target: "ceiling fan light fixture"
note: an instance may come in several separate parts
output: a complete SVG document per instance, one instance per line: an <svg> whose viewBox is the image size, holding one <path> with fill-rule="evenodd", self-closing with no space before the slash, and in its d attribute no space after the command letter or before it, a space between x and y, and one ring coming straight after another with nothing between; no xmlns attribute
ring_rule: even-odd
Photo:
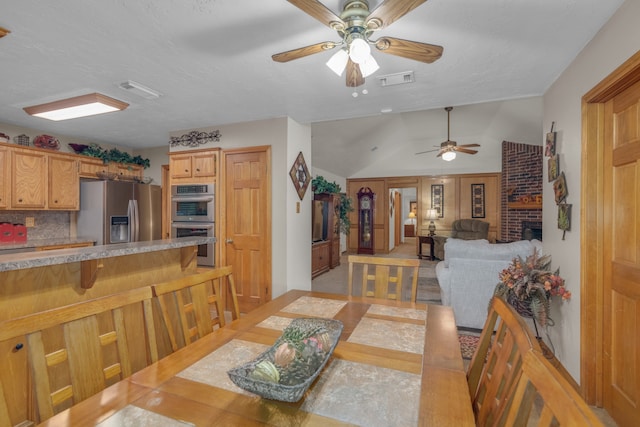
<svg viewBox="0 0 640 427"><path fill-rule="evenodd" d="M349 55L345 49L340 49L328 60L326 64L333 72L339 76L341 76L345 70L349 57Z"/></svg>
<svg viewBox="0 0 640 427"><path fill-rule="evenodd" d="M446 151L441 156L443 160L447 161L451 161L455 159L456 158L456 154L455 151Z"/></svg>
<svg viewBox="0 0 640 427"><path fill-rule="evenodd" d="M130 104L98 93L92 93L39 105L22 108L26 113L33 116L55 121L65 120L82 117L107 113L126 109Z"/></svg>
<svg viewBox="0 0 640 427"><path fill-rule="evenodd" d="M373 56L369 54L369 57L363 62L359 64L360 70L364 78L368 77L374 73L380 68L377 62Z"/></svg>
<svg viewBox="0 0 640 427"><path fill-rule="evenodd" d="M362 38L358 37L353 39L349 45L349 56L354 63L359 64L363 63L369 58L371 58L371 50L369 44Z"/></svg>

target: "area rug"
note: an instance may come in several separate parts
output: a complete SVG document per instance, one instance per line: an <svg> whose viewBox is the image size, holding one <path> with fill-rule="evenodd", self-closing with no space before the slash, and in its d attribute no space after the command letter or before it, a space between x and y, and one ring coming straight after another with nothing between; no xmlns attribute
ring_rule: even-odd
<svg viewBox="0 0 640 427"><path fill-rule="evenodd" d="M462 355L463 359L467 360L471 360L476 349L480 338L478 334L470 332L458 330L458 338L460 345Z"/></svg>

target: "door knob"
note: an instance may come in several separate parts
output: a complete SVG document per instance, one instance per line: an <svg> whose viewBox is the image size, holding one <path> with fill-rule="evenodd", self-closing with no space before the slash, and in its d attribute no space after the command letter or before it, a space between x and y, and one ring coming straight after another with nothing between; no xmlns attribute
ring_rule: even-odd
<svg viewBox="0 0 640 427"><path fill-rule="evenodd" d="M228 244L233 243L233 239L226 239L226 243Z"/></svg>

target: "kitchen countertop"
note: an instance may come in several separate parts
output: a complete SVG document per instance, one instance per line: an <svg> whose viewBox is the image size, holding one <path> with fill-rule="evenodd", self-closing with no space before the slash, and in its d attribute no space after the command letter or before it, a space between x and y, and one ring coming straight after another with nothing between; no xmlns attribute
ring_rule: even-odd
<svg viewBox="0 0 640 427"><path fill-rule="evenodd" d="M62 245L84 243L94 243L96 239L90 238L76 237L78 238L69 238L29 239L25 242L1 243L0 246L0 256L4 254L2 251L6 250L29 249L35 249L39 247L48 246Z"/></svg>
<svg viewBox="0 0 640 427"><path fill-rule="evenodd" d="M0 272L76 262L106 258L173 249L215 242L216 237L181 237L183 238L168 239L151 241L106 245L32 252L17 253L2 255L0 250ZM47 239L47 245L53 244L51 239Z"/></svg>

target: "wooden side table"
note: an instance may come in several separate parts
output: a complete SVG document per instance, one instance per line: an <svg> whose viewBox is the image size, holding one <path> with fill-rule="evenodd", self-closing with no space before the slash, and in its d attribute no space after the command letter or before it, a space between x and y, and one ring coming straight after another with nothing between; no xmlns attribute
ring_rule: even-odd
<svg viewBox="0 0 640 427"><path fill-rule="evenodd" d="M419 235L418 237L417 235L418 248L418 252L417 256L421 259L427 255L423 255L423 244L429 244L430 248L430 253L429 258L430 260L434 260L434 241L432 237L433 236L425 236Z"/></svg>

